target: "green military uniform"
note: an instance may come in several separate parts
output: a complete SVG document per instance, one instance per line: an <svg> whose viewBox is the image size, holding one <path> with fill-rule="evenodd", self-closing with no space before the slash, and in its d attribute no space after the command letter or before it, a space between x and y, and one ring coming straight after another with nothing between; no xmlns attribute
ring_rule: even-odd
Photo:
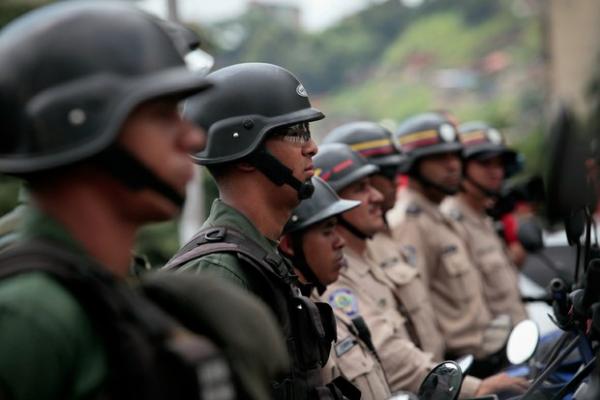
<svg viewBox="0 0 600 400"><path fill-rule="evenodd" d="M255 293L260 292L262 287L256 279L256 274L251 274L242 264L236 255L222 252L207 255L200 258L194 259L184 264L179 268L182 270L189 270L197 272L204 271L209 272L232 282L235 284ZM270 253L277 253L277 243L270 240L260 233L251 221L238 211L225 203L219 199L215 199L211 208L210 214L200 230L215 227L225 227L232 228L258 243L264 250Z"/></svg>
<svg viewBox="0 0 600 400"><path fill-rule="evenodd" d="M43 273L27 273L0 281L0 367L0 384L12 400L78 399L88 398L100 389L107 376L107 361L102 344L83 308L72 294L55 280ZM92 262L82 248L59 223L33 208L27 214L21 233L24 239L43 239L52 241L61 247L81 256L88 263Z"/></svg>

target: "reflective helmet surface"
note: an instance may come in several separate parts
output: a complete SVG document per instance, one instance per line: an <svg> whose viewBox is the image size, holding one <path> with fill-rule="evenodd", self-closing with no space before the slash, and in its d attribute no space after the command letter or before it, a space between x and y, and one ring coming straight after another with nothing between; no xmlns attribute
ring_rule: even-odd
<svg viewBox="0 0 600 400"><path fill-rule="evenodd" d="M341 199L330 185L320 178L315 176L311 179L315 190L310 199L303 200L297 208L293 210L291 217L284 228L284 234L300 231L334 216L341 214L360 205L359 201Z"/></svg>
<svg viewBox="0 0 600 400"><path fill-rule="evenodd" d="M402 122L398 127L393 135L402 153L406 156L406 160L403 164L403 169L405 172L410 170L416 161L424 157L432 155L450 152L458 152L462 150L462 146L459 140L457 131L455 126L449 118L440 113L431 112L420 114L412 117Z"/></svg>
<svg viewBox="0 0 600 400"><path fill-rule="evenodd" d="M462 123L458 128L460 140L463 146L463 156L465 159L476 158L485 158L500 155L504 158L506 162L516 162L517 153L507 147L503 135L496 129L483 122L475 121Z"/></svg>
<svg viewBox="0 0 600 400"><path fill-rule="evenodd" d="M2 134L0 138L0 172L15 174L37 172L70 164L90 157L102 151L115 141L123 123L133 109L145 101L164 96L193 94L209 86L208 81L199 75L188 71L181 55L169 35L156 19L132 6L118 2L62 2L36 10L12 22L0 32L0 111L2 115Z"/></svg>
<svg viewBox="0 0 600 400"><path fill-rule="evenodd" d="M362 156L351 149L348 145L340 143L328 143L319 147L319 151L313 159L315 170L315 174L325 181L338 193L347 186L363 178L379 171L379 167L370 163Z"/></svg>
<svg viewBox="0 0 600 400"><path fill-rule="evenodd" d="M184 113L186 117L207 131L208 137L206 148L192 157L201 165L220 164L238 160L250 154L256 150L269 132L277 128L323 119L324 115L318 110L312 107L305 89L296 77L286 69L275 65L263 63L244 63L223 68L207 75L217 87L205 95L192 97L186 103Z"/></svg>
<svg viewBox="0 0 600 400"><path fill-rule="evenodd" d="M391 132L379 124L367 121L360 121L345 124L338 127L325 136L322 143L344 143L350 146L352 150L356 151L373 163L381 167L395 166L399 166L404 159L393 140Z"/></svg>

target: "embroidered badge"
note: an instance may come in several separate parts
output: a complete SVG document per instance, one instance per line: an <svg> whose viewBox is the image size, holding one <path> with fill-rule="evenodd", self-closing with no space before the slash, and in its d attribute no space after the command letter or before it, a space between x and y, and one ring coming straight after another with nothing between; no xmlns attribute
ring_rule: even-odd
<svg viewBox="0 0 600 400"><path fill-rule="evenodd" d="M338 309L345 313L349 317L353 317L358 315L358 301L355 295L350 289L346 288L341 288L334 291L328 298L328 302L334 309Z"/></svg>
<svg viewBox="0 0 600 400"><path fill-rule="evenodd" d="M307 98L308 96L307 92L303 85L301 83L297 86L296 91L296 92L299 96Z"/></svg>
<svg viewBox="0 0 600 400"><path fill-rule="evenodd" d="M353 347L357 344L356 340L355 340L350 336L348 336L336 344L335 349L336 355L339 357L346 353Z"/></svg>
<svg viewBox="0 0 600 400"><path fill-rule="evenodd" d="M406 263L413 267L416 267L417 263L416 264L417 258L416 249L414 246L410 245L403 245L401 248L402 255L404 256Z"/></svg>

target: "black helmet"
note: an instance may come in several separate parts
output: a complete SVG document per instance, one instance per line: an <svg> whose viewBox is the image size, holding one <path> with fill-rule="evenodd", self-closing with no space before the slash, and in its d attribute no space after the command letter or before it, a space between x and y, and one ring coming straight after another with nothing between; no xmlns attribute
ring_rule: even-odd
<svg viewBox="0 0 600 400"><path fill-rule="evenodd" d="M361 121L359 122L353 122L342 125L333 130L324 138L323 143L344 143L350 146L352 150L357 152L369 160L368 161L381 167L397 167L403 162L404 158L401 154L392 138L391 132L379 124L367 121Z"/></svg>
<svg viewBox="0 0 600 400"><path fill-rule="evenodd" d="M328 143L319 147L319 153L314 157L313 161L315 168L315 174L328 183L338 193L347 186L363 178L379 171L379 167L370 163L362 156L351 149L348 145L340 143Z"/></svg>
<svg viewBox="0 0 600 400"><path fill-rule="evenodd" d="M181 55L166 30L151 16L133 7L117 2L62 2L29 13L6 26L0 34L0 104L3 132L0 138L0 172L12 174L29 174L67 165L89 158L102 152L114 143L124 121L132 110L142 102L163 96L192 94L210 86L207 80L187 70Z"/></svg>
<svg viewBox="0 0 600 400"><path fill-rule="evenodd" d="M476 121L461 124L458 128L460 140L463 146L463 158L467 160L472 158L483 159L495 156L502 156L505 167L508 171L512 171L518 163L516 152L506 146L503 136L498 130L482 122Z"/></svg>
<svg viewBox="0 0 600 400"><path fill-rule="evenodd" d="M417 115L410 118L401 123L394 133L394 137L402 153L406 155L406 160L402 166L404 172L410 172L413 167L419 159L431 155L450 152L458 152L463 149L458 137L456 127L449 118L440 113L429 112Z"/></svg>
<svg viewBox="0 0 600 400"><path fill-rule="evenodd" d="M315 272L308 263L304 250L303 241L303 235L306 229L310 226L338 215L339 221L342 221L341 214L361 205L359 201L347 200L340 199L337 194L330 185L320 178L316 176L312 178L312 183L315 189L311 198L301 202L299 206L293 210L292 215L290 219L284 228L284 234L290 234L291 244L294 254L287 255L291 260L295 268L301 271L304 276L317 290L321 295L325 290L325 285L319 281Z"/></svg>
<svg viewBox="0 0 600 400"><path fill-rule="evenodd" d="M343 213L360 205L359 201L341 199L337 194L333 188L322 179L316 176L311 179L315 190L311 198L303 201L294 210L290 219L284 228L284 234L293 233L307 228L312 225L325 220L329 218Z"/></svg>
<svg viewBox="0 0 600 400"><path fill-rule="evenodd" d="M240 160L252 155L250 161L277 185L289 184L297 190L300 198L306 198L307 193L302 193L306 188L293 177L290 170L271 155L261 145L268 134L276 129L323 119L325 115L311 106L306 90L294 75L284 68L275 65L263 63L244 63L223 68L210 74L210 78L218 87L207 96L196 96L187 101L184 112L188 118L207 131L208 139L206 148L192 157L201 165L218 165Z"/></svg>

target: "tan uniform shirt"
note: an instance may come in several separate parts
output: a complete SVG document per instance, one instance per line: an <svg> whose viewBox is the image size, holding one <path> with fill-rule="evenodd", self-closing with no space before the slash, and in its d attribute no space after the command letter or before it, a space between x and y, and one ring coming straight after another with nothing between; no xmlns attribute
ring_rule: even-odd
<svg viewBox="0 0 600 400"><path fill-rule="evenodd" d="M484 287L484 294L489 308L493 315L508 314L513 325L527 318L527 314L521 298L518 286L518 273L516 267L512 264L503 244L495 231L492 220L487 216L478 213L466 204L460 196L453 196L445 199L441 206L442 212L451 218L468 247L472 258L481 274Z"/></svg>
<svg viewBox="0 0 600 400"><path fill-rule="evenodd" d="M337 325L337 341L333 348L326 366L323 369L323 382L329 382L340 375L352 382L361 392L361 400L375 400L388 399L391 394L383 369L378 359L359 336L349 317L339 309L335 309L335 313Z"/></svg>
<svg viewBox="0 0 600 400"><path fill-rule="evenodd" d="M342 270L339 280L330 285L322 297L332 306L337 313L343 313L349 318L360 314L364 319L371 332L373 343L379 356L390 387L392 391L405 390L416 392L420 384L434 364L432 360L432 355L424 352L415 346L406 327L406 320L398 310L398 305L387 278L382 273L375 262L368 255L361 257L346 248L345 253L349 267Z"/></svg>
<svg viewBox="0 0 600 400"><path fill-rule="evenodd" d="M435 361L440 361L444 360L445 348L444 340L437 324L436 319L426 286L422 279L421 274L416 264L416 254L403 250L399 244L389 234L379 233L373 239L368 241L369 249L380 269L389 280L390 286L398 301L399 310L411 323L418 341L416 344L424 351L432 354Z"/></svg>
<svg viewBox="0 0 600 400"><path fill-rule="evenodd" d="M465 245L452 227L451 223L441 212L436 205L414 190L407 188L400 195L396 206L387 215L392 234L403 246L416 254L416 261L430 292L430 296L441 332L445 336L446 352L457 355L473 354L477 359L489 355L483 342L483 335L491 319L491 315L484 298L481 279Z"/></svg>
<svg viewBox="0 0 600 400"><path fill-rule="evenodd" d="M406 320L398 310L398 305L388 279L379 270L370 250L362 257L346 248L345 255L349 266L342 270L339 280L329 286L322 298L330 304L337 316L342 314L346 321L357 315L362 316L371 332L372 340L380 360L391 391L408 390L416 393L421 383L431 368L435 366L432 354L424 352L415 346L406 327ZM460 398L473 397L480 384L480 380L468 376L463 383ZM358 364L362 362L358 354L353 357L348 353L347 363ZM335 348L340 344L343 334L338 333L338 343ZM362 364L365 370L369 370L369 363Z"/></svg>

